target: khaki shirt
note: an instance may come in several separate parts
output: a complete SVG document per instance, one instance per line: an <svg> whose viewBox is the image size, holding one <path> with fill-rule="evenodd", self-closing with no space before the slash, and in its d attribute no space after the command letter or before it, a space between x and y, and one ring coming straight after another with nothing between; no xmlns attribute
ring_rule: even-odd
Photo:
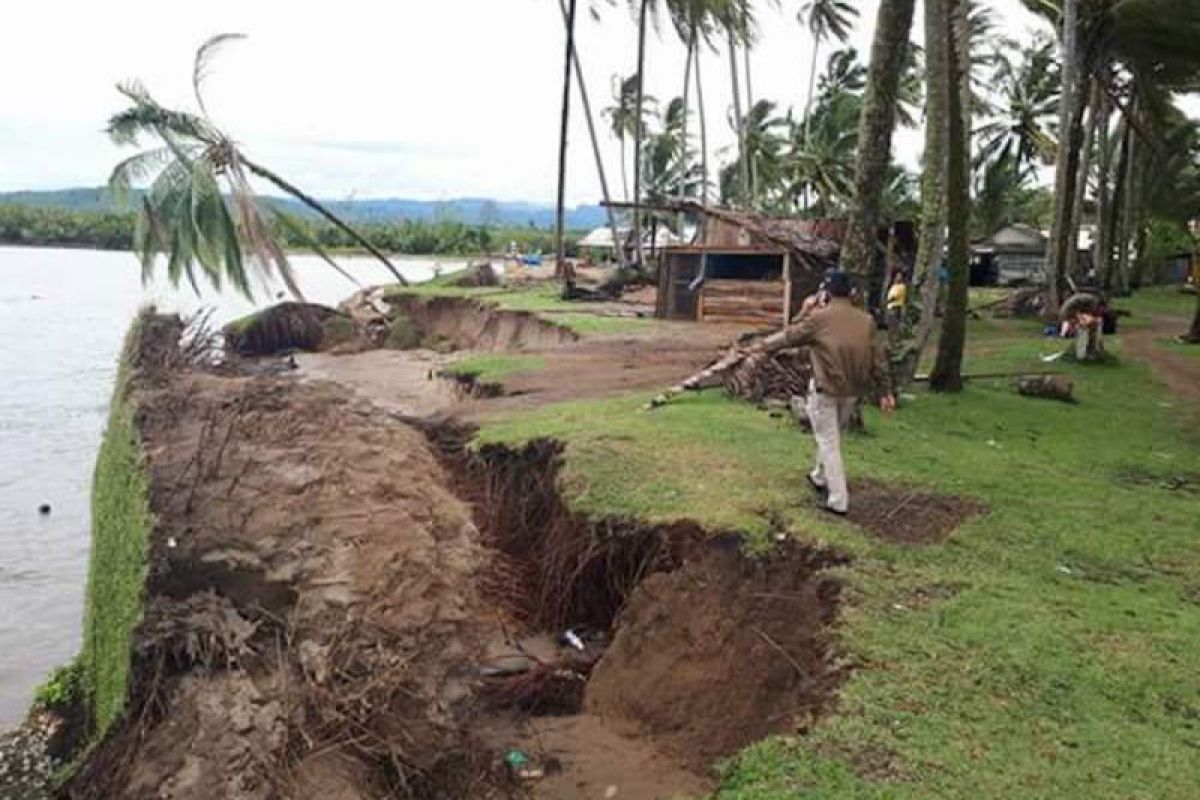
<svg viewBox="0 0 1200 800"><path fill-rule="evenodd" d="M823 393L835 397L860 397L869 393L874 388L887 395L892 391L886 348L876 342L876 324L872 317L843 298L834 298L828 305L813 311L764 344L768 350L806 346L810 348L816 388Z"/></svg>

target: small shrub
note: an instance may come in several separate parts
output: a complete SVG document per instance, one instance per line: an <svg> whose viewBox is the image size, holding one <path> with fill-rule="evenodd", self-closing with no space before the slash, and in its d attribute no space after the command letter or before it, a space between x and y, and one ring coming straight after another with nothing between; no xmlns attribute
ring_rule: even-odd
<svg viewBox="0 0 1200 800"><path fill-rule="evenodd" d="M74 706L84 698L84 678L80 662L75 660L54 670L46 680L35 691L34 705L37 707L52 711L64 711Z"/></svg>
<svg viewBox="0 0 1200 800"><path fill-rule="evenodd" d="M390 349L403 350L415 349L421 345L421 337L420 333L407 316L401 314L390 322L387 335L384 341L384 346Z"/></svg>

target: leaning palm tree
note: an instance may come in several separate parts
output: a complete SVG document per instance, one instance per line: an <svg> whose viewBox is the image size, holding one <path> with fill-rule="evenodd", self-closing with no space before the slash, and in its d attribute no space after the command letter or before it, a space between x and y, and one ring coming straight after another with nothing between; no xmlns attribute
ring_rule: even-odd
<svg viewBox="0 0 1200 800"><path fill-rule="evenodd" d="M817 74L818 55L822 44L826 39L832 37L844 44L848 39L854 23L860 13L856 5L850 0L809 0L801 8L797 17L800 23L810 31L814 39L809 74L809 83L804 115L806 137L808 129L808 119L811 111Z"/></svg>
<svg viewBox="0 0 1200 800"><path fill-rule="evenodd" d="M158 254L167 254L167 276L176 286L184 277L198 291L197 268L218 290L224 281L252 300L251 269L264 279L277 276L297 298L303 298L278 235L280 228L302 239L345 277L354 280L326 255L301 225L275 205L263 201L250 185L250 176L262 179L309 207L356 241L383 263L403 286L407 281L382 252L325 207L285 179L247 157L234 140L214 123L205 106L202 87L215 54L225 43L245 37L240 34L221 34L206 41L197 51L193 72L193 88L200 113L172 110L158 103L140 82L130 81L117 87L131 105L110 118L106 131L117 145L137 146L143 137L157 139L161 145L120 161L110 176L109 187L118 198L128 198L134 184L152 181L143 195L133 243L142 263L143 279L151 277Z"/></svg>

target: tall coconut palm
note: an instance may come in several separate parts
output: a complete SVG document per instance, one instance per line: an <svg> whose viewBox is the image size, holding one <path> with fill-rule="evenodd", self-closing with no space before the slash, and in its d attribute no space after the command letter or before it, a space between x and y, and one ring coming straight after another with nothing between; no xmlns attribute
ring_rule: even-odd
<svg viewBox="0 0 1200 800"><path fill-rule="evenodd" d="M855 190L841 256L843 268L867 277L873 300L879 290L883 275L875 255L877 229L880 219L880 206L890 164L891 142L895 126L898 96L914 12L915 0L880 0L870 65L860 121L859 148L856 167Z"/></svg>
<svg viewBox="0 0 1200 800"><path fill-rule="evenodd" d="M970 251L969 241L970 199L966 151L971 135L964 124L966 95L962 85L969 80L969 73L964 68L965 63L958 55L958 49L966 41L954 31L961 19L965 0L947 0L946 43L950 78L948 95L947 202L949 284L941 334L939 338L936 362L930 376L930 388L936 391L961 391L963 383L961 370L965 345Z"/></svg>
<svg viewBox="0 0 1200 800"><path fill-rule="evenodd" d="M1040 36L1014 56L1006 52L998 54L991 81L999 102L996 112L979 130L981 141L977 159L978 163L1003 160L1018 173L1024 175L1037 164L1049 165L1053 161L1056 144L1052 129L1058 109L1060 85L1054 41Z"/></svg>
<svg viewBox="0 0 1200 800"><path fill-rule="evenodd" d="M305 192L251 158L208 116L202 89L215 55L225 44L245 37L239 34L221 34L206 41L197 51L193 71L193 88L199 113L170 109L157 102L139 81L120 83L118 90L130 103L129 107L110 117L106 130L116 145L137 147L143 138L157 139L160 145L119 162L110 175L109 186L117 197L127 197L133 185L152 180L142 200L133 243L141 260L144 280L152 275L158 253L167 255L167 278L176 285L184 278L198 291L197 268L218 290L225 281L251 299L250 271L265 279L276 275L298 299L303 296L295 281L290 262L277 233L277 227L301 237L343 275L354 280L331 260L314 240L306 236L304 227L273 205L261 201L250 184L250 176L264 180L325 218L383 263L401 284L406 284L404 277L374 245Z"/></svg>
<svg viewBox="0 0 1200 800"><path fill-rule="evenodd" d="M715 9L715 16L720 26L726 33L732 92L734 125L736 129L739 155L746 150L746 135L739 76L738 53L739 46L748 48L752 45L755 23L752 7L743 0L728 0ZM751 184L750 160L739 156L739 189L736 195L742 202L748 202L753 192Z"/></svg>
<svg viewBox="0 0 1200 800"><path fill-rule="evenodd" d="M946 0L924 0L924 24L926 47L926 98L924 151L921 187L921 227L913 280L919 289L919 317L916 324L911 351L905 354L902 380L907 381L914 375L930 338L936 317L936 309L940 283L939 274L945 242L947 157L949 134L950 55L945 29L949 14Z"/></svg>
<svg viewBox="0 0 1200 800"><path fill-rule="evenodd" d="M615 249L618 265L623 268L626 266L625 249L619 245L619 236L615 212L611 204L612 199L601 149L589 93L576 42L571 49L571 58L592 148L608 222ZM569 30L573 23L565 0L559 0L559 7L565 24ZM596 13L593 7L592 14Z"/></svg>
<svg viewBox="0 0 1200 800"><path fill-rule="evenodd" d="M570 0L567 12L565 42L564 73L561 112L555 235L555 246L556 256L555 267L559 274L566 274L564 235L566 178L572 71L575 49L575 28L577 0Z"/></svg>
<svg viewBox="0 0 1200 800"><path fill-rule="evenodd" d="M700 75L700 49L705 44L711 45L716 31L715 11L731 0L667 0L667 8L676 34L685 47L684 89L682 93L683 113L683 139L688 140L688 126L690 119L690 98L693 80L696 84L701 138L701 170L703 176L700 189L701 196L707 195L707 133L703 102L703 87ZM677 168L682 179L692 172L689 160L695 153L689 148L680 148L680 161Z"/></svg>
<svg viewBox="0 0 1200 800"><path fill-rule="evenodd" d="M634 138L638 127L638 119L654 112L655 98L642 94L639 101L637 74L622 79L617 76L613 77L613 105L606 108L603 113L609 118L610 131L618 140L620 147L621 173L624 198L627 203L633 201L629 188L627 146L627 140Z"/></svg>
<svg viewBox="0 0 1200 800"><path fill-rule="evenodd" d="M809 81L804 110L805 130L806 137L809 129L808 122L814 98L814 90L816 83L818 58L821 47L825 40L831 37L844 44L848 39L854 24L860 13L856 5L850 0L808 0L800 9L797 18L801 25L808 29L814 41L809 72Z"/></svg>

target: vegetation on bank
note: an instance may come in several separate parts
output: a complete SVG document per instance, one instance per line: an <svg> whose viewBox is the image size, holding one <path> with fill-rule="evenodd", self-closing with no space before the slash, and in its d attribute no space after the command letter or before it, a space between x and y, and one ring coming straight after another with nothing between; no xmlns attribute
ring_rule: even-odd
<svg viewBox="0 0 1200 800"><path fill-rule="evenodd" d="M416 255L442 255L471 256L505 250L514 242L522 252L550 252L553 247L553 231L530 227L471 224L454 220L429 221L413 220L358 223L355 228L377 248L386 252ZM132 212L75 210L0 203L0 244L83 247L112 250L133 250L137 216ZM328 250L351 251L357 247L345 233L331 224L296 218L297 229L283 228L278 231L281 240L289 249L307 249L311 240ZM576 231L567 237L572 251L580 235Z"/></svg>
<svg viewBox="0 0 1200 800"><path fill-rule="evenodd" d="M125 705L131 664L130 637L141 619L146 563L146 545L152 522L139 438L128 399L134 350L149 311L140 312L126 337L111 404L109 419L98 455L93 480L92 509L92 541L85 609L81 665L83 686L88 703L93 737L99 738L119 716Z"/></svg>
<svg viewBox="0 0 1200 800"><path fill-rule="evenodd" d="M752 747L724 765L719 799L800 797L1191 797L1200 696L1190 655L1200 650L1200 556L1195 547L1195 520L1200 517L1200 490L1188 479L1200 461L1200 436L1143 364L1124 361L1116 366L1057 365L1077 383L1078 406L1023 398L1004 379L973 382L959 395L915 391L892 419L868 410L868 434L848 438L846 452L851 476L917 485L980 500L990 508L943 543L914 548L887 542L819 513L802 477L814 447L794 426L713 390L684 397L653 412L641 412L644 394L526 409L482 426L478 441L516 443L548 435L566 442L564 483L574 505L584 511L660 520L690 518L715 528L740 527L761 545L780 524L801 540L838 546L855 558L842 572L849 585L839 631L842 651L857 666L835 713L802 738L778 737ZM1045 369L1038 356L1062 346L1040 336L1036 321L984 319L970 322L966 370ZM1156 308L1186 314L1190 297L1158 291L1131 302L1137 318Z"/></svg>

